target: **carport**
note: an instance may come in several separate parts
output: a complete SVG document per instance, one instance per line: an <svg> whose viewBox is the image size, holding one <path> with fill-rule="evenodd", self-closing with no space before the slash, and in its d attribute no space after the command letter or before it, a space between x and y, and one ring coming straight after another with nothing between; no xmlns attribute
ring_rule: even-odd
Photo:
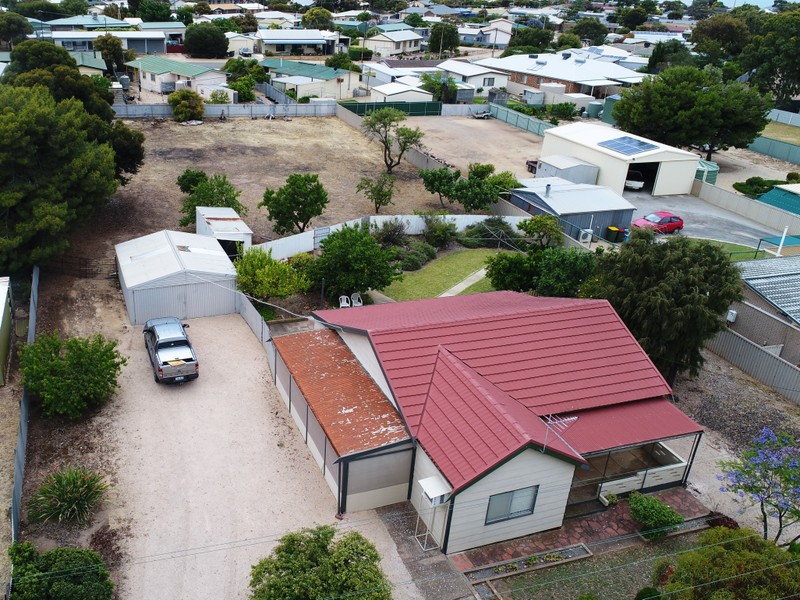
<svg viewBox="0 0 800 600"><path fill-rule="evenodd" d="M544 135L542 156L558 154L574 157L599 167L598 185L606 186L622 195L629 171L638 171L644 177L646 189L654 195L690 194L700 157L692 153L609 127L586 123L576 123L547 130Z"/></svg>
<svg viewBox="0 0 800 600"><path fill-rule="evenodd" d="M115 248L118 276L130 321L134 324L144 324L148 319L165 316L173 316L183 319L230 314L236 312L236 270L217 239L207 236L165 230L118 244Z"/></svg>

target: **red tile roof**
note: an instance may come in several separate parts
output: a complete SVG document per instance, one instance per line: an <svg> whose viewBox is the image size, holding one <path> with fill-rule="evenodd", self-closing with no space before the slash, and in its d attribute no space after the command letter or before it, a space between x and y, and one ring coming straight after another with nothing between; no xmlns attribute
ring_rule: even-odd
<svg viewBox="0 0 800 600"><path fill-rule="evenodd" d="M512 292L491 293L424 300L347 309L318 311L316 315L324 321L344 327L368 332L393 392L401 407L412 432L416 431L440 346L444 347L470 368L537 415L564 413L663 396L672 393L668 385L607 301L532 297Z"/></svg>
<svg viewBox="0 0 800 600"><path fill-rule="evenodd" d="M683 413L667 399L652 399L639 402L605 407L561 416L566 422L570 417L577 416L576 420L564 428L559 434L573 448L584 455L620 447L647 443L701 432L702 428Z"/></svg>
<svg viewBox="0 0 800 600"><path fill-rule="evenodd" d="M330 330L318 330L279 337L273 340L278 352L292 374L299 388L336 452L340 457L402 441L409 438L403 422L393 406L336 333Z"/></svg>
<svg viewBox="0 0 800 600"><path fill-rule="evenodd" d="M583 458L555 435L547 430L547 426L536 416L510 396L476 373L447 350L440 348L420 422L417 438L456 492L509 456L526 447L542 448L577 462L585 462Z"/></svg>

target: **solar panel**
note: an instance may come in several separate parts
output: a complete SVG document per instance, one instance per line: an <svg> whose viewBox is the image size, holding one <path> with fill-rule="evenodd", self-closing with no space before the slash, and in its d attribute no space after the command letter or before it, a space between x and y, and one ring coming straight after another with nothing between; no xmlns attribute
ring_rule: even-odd
<svg viewBox="0 0 800 600"><path fill-rule="evenodd" d="M650 143L627 136L599 142L598 145L628 156L641 153L659 148L658 146Z"/></svg>

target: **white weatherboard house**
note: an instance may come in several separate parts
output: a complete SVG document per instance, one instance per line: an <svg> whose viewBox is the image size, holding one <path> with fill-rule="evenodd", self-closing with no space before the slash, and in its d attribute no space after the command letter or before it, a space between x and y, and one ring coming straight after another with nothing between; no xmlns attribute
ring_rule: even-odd
<svg viewBox="0 0 800 600"><path fill-rule="evenodd" d="M183 319L237 313L236 270L217 239L208 236L165 230L121 243L115 247L119 279L130 321L134 324L142 324L152 318L173 316Z"/></svg>
<svg viewBox="0 0 800 600"><path fill-rule="evenodd" d="M612 128L588 123L576 123L550 129L545 132L541 156L562 155L573 157L599 167L597 184L609 188L622 195L629 171L639 171L645 180L645 187L654 196L663 195L690 194L700 157L689 152Z"/></svg>
<svg viewBox="0 0 800 600"><path fill-rule="evenodd" d="M497 88L506 87L508 79L507 74L487 67L462 61L450 59L443 62L438 65L438 69L444 71L448 77L452 77L456 82L471 85L476 91L476 95L481 96L487 96L489 89L495 87ZM477 92L478 88L482 90L479 94Z"/></svg>
<svg viewBox="0 0 800 600"><path fill-rule="evenodd" d="M184 62L167 59L155 56L147 56L124 64L136 70L136 84L143 90L167 94L182 88L188 88L198 92L199 87L204 87L226 84L227 76L225 72Z"/></svg>
<svg viewBox="0 0 800 600"><path fill-rule="evenodd" d="M421 47L422 36L412 30L403 30L382 33L366 39L364 42L364 47L368 48L381 57L388 57L401 54L419 52Z"/></svg>
<svg viewBox="0 0 800 600"><path fill-rule="evenodd" d="M606 300L531 297L510 291L316 311L316 330L273 337L276 387L335 496L340 514L410 500L425 525L417 538L451 553L559 527L568 509L573 516L597 509L604 493L659 489L685 484L703 430L670 402L671 389Z"/></svg>
<svg viewBox="0 0 800 600"><path fill-rule="evenodd" d="M431 102L434 94L414 86L410 86L400 82L394 82L381 85L372 88L371 93L373 102Z"/></svg>

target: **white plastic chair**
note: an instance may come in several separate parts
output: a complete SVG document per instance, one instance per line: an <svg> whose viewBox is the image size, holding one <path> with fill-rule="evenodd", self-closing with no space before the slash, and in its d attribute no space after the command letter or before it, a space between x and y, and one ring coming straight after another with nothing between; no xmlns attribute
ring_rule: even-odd
<svg viewBox="0 0 800 600"><path fill-rule="evenodd" d="M354 307L358 307L363 306L363 302L359 292L356 292L351 295L352 305Z"/></svg>
<svg viewBox="0 0 800 600"><path fill-rule="evenodd" d="M351 298L346 295L341 295L339 298L339 308L342 308L351 307L351 303L350 299Z"/></svg>

